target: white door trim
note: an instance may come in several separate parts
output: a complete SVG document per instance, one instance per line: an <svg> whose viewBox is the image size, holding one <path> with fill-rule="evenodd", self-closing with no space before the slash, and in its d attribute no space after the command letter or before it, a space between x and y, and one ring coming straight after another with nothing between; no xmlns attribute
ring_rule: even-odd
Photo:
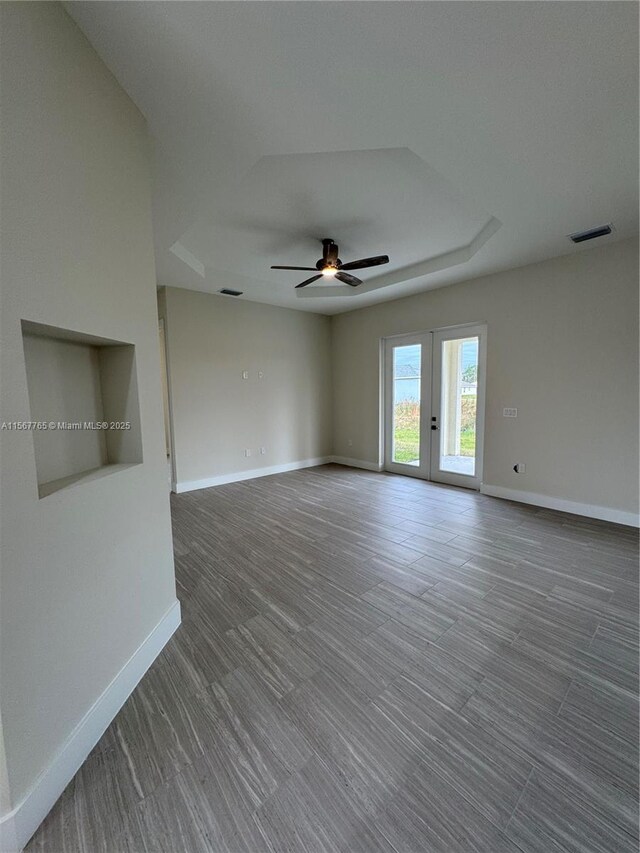
<svg viewBox="0 0 640 853"><path fill-rule="evenodd" d="M381 366L382 394L381 431L382 467L385 471L479 490L481 485L484 444L485 401L486 393L486 361L487 323L477 322L413 333L392 335L382 338L382 359ZM479 337L478 369L479 373L476 434L477 448L475 476L441 471L437 464L439 460L439 440L437 432L431 430L432 415L439 410L440 377L436 377L436 342L474 336ZM393 462L393 409L392 405L393 381L392 351L394 347L421 343L421 402L420 425L420 464L416 466Z"/></svg>
<svg viewBox="0 0 640 853"><path fill-rule="evenodd" d="M384 395L383 418L383 466L386 471L429 480L429 439L427 429L431 411L430 400L431 356L432 348L430 331L407 335L399 335L384 339L384 379L383 383ZM420 461L418 466L393 461L393 361L392 354L395 347L421 345L420 422Z"/></svg>
<svg viewBox="0 0 640 853"><path fill-rule="evenodd" d="M486 393L486 349L487 327L485 323L435 330L433 334L432 379L431 387L432 393L432 412L437 415L439 426L442 422L441 411L441 363L442 343L449 340L454 340L470 337L478 337L478 375L476 433L476 459L475 472L473 476L441 470L439 466L441 430L431 431L430 464L430 479L434 481L479 490L482 482L484 446L485 403Z"/></svg>

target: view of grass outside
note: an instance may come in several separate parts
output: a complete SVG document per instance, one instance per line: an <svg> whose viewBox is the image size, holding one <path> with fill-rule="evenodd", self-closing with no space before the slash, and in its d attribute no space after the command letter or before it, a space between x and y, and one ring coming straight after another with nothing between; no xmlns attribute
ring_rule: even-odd
<svg viewBox="0 0 640 853"><path fill-rule="evenodd" d="M420 404L413 400L404 400L396 403L394 410L394 461L407 464L417 464L419 460L419 437L420 415Z"/></svg>
<svg viewBox="0 0 640 853"><path fill-rule="evenodd" d="M418 464L419 457L420 404L413 400L405 400L397 402L394 409L394 461L407 464ZM474 457L476 444L476 414L477 396L473 394L463 395L461 400L460 441L460 455L464 457Z"/></svg>
<svg viewBox="0 0 640 853"><path fill-rule="evenodd" d="M476 450L476 419L477 397L476 393L475 394L463 395L461 401L461 419L460 423L461 427L460 438L460 454L463 456L474 457Z"/></svg>

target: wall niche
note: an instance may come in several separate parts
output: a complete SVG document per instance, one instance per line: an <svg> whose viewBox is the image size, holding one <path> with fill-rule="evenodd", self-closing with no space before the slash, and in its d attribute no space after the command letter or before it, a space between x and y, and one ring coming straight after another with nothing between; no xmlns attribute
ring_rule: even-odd
<svg viewBox="0 0 640 853"><path fill-rule="evenodd" d="M142 444L136 366L135 345L126 342L108 339L30 321L21 320L31 421L47 424L47 429L32 429L38 491L39 497L43 498L61 489L142 463ZM99 424L106 424L108 428L90 428ZM128 428L115 427L116 424L130 424Z"/></svg>

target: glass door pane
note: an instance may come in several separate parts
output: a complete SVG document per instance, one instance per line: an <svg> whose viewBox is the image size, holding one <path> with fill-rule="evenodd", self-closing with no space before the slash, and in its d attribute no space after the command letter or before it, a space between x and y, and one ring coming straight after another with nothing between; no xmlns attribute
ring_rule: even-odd
<svg viewBox="0 0 640 853"><path fill-rule="evenodd" d="M439 466L442 471L471 476L476 475L476 440L478 385L479 337L472 337L442 341L441 368L440 458Z"/></svg>
<svg viewBox="0 0 640 853"><path fill-rule="evenodd" d="M419 343L405 346L395 346L393 350L392 373L392 462L420 466L420 432L422 347Z"/></svg>

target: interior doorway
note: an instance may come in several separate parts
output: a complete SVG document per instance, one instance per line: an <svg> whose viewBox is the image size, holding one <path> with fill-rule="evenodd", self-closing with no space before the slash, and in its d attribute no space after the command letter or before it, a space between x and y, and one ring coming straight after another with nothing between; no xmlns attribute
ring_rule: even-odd
<svg viewBox="0 0 640 853"><path fill-rule="evenodd" d="M161 363L161 378L163 402L164 427L165 441L165 448L167 463L167 474L170 486L173 480L172 469L172 449L170 408L168 382L168 373L166 353L166 340L165 335L164 318L159 318L159 339Z"/></svg>
<svg viewBox="0 0 640 853"><path fill-rule="evenodd" d="M468 325L385 339L384 345L384 470L479 490L481 484L484 432L484 405L486 350L486 325Z"/></svg>

